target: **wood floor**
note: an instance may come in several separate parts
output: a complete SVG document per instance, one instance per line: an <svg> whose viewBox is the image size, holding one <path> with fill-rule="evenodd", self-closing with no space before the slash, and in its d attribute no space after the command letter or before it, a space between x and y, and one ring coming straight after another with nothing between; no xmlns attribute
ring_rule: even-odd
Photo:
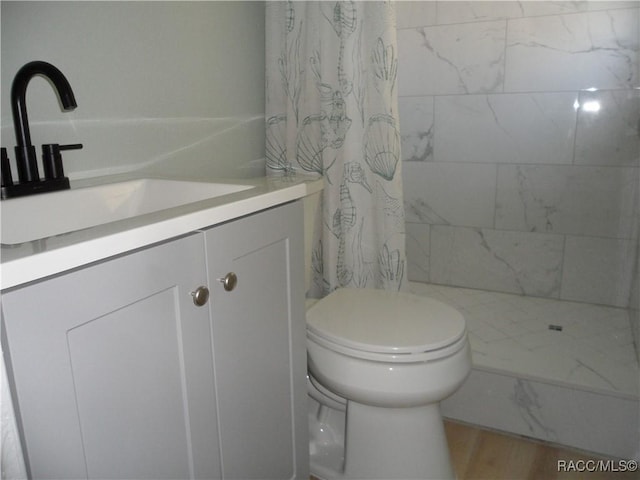
<svg viewBox="0 0 640 480"><path fill-rule="evenodd" d="M618 480L639 479L638 472L618 472L584 471L586 466L593 471L594 462L586 462L590 460L608 460L603 458L585 455L581 453L518 437L502 434L452 422L444 422L449 443L453 466L459 480L483 479L492 480L514 480L518 479L535 480L549 480L586 479L591 480L614 479ZM570 471L572 466L583 471ZM615 468L620 469L619 465L614 462Z"/></svg>
<svg viewBox="0 0 640 480"><path fill-rule="evenodd" d="M590 456L574 451L523 438L481 429L468 425L446 421L445 425L452 461L458 480L576 480L580 479L595 480L609 479L614 480L640 479L639 472L618 472L585 471L585 467L595 465L594 460L609 460L604 458ZM616 468L620 469L617 463Z"/></svg>

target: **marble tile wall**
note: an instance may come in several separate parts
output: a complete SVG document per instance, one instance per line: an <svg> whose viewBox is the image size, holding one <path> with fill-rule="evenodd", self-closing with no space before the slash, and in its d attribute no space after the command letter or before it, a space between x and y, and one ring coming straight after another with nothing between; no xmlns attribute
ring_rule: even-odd
<svg viewBox="0 0 640 480"><path fill-rule="evenodd" d="M538 439L616 458L639 459L638 445L640 441L638 427L639 400L633 398L610 396L557 384L503 374L490 370L474 368L469 377L458 391L441 403L441 411L444 417ZM609 478L616 478L615 473Z"/></svg>
<svg viewBox="0 0 640 480"><path fill-rule="evenodd" d="M632 287L638 247L638 202L640 155L639 3L578 1L567 2L458 1L411 2L397 1L399 98L410 280L626 307L638 286Z"/></svg>

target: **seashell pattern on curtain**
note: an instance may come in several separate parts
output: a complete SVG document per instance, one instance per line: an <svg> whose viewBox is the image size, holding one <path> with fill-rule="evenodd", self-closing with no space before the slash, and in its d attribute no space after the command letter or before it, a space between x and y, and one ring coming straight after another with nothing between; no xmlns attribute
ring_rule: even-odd
<svg viewBox="0 0 640 480"><path fill-rule="evenodd" d="M312 255L313 283L309 296L321 297L339 287L372 288L400 290L405 282L406 268L404 213L402 195L400 140L397 100L397 54L395 8L393 2L315 1L304 2L266 1L266 146L267 174L289 176L298 173L322 175L326 181L322 197L322 218L318 219Z"/></svg>

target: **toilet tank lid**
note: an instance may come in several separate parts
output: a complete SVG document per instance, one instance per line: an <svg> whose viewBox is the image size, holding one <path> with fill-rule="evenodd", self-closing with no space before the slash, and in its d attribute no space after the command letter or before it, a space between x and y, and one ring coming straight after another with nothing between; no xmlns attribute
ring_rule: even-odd
<svg viewBox="0 0 640 480"><path fill-rule="evenodd" d="M459 340L465 334L466 326L463 315L453 307L433 298L403 293L369 289L351 289L346 288L336 290L309 309L307 313L307 328L314 333L328 340L350 348L372 352L401 354L418 353L444 348Z"/></svg>

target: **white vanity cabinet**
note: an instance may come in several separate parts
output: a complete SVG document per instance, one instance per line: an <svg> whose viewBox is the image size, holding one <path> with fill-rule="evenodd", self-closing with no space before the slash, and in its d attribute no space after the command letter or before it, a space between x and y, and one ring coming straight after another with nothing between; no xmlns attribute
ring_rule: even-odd
<svg viewBox="0 0 640 480"><path fill-rule="evenodd" d="M300 203L291 205L206 230L207 261L211 291L210 307L211 311L221 447L224 479L287 479L296 477L308 479L308 452L306 374L306 329L304 305L303 250L303 212ZM226 290L222 282L229 273L234 273L238 281L233 289Z"/></svg>
<svg viewBox="0 0 640 480"><path fill-rule="evenodd" d="M308 478L306 407L306 369L302 242L302 205L294 202L2 293L3 347L28 466L32 478L209 479L267 479ZM197 306L192 293L202 286L208 287L211 296L203 306ZM238 276L234 289L217 281L231 271Z"/></svg>

